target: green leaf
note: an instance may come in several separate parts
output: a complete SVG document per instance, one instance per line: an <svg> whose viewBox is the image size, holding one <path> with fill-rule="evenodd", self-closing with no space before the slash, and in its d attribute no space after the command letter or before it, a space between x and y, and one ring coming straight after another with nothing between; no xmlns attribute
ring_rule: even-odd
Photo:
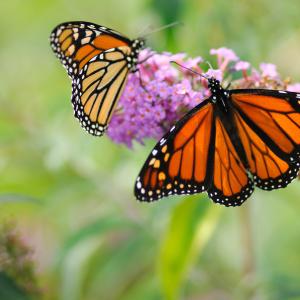
<svg viewBox="0 0 300 300"><path fill-rule="evenodd" d="M105 298L108 299L122 299L144 280L153 274L153 241L146 236L142 235L141 232L146 232L143 230L140 232L136 231L131 233L131 237L127 236L125 240L116 241L117 245L117 251L113 251L110 245L103 243L102 247L94 256L90 263L88 273L89 273L85 280L85 289L84 299L97 299L97 295L110 295Z"/></svg>
<svg viewBox="0 0 300 300"><path fill-rule="evenodd" d="M84 267L87 265L90 258L95 252L99 250L101 242L95 235L94 237L90 238L83 243L76 245L68 254L62 265L61 290L61 300L68 300L70 299L77 300L81 299L82 287L82 283L86 274L85 273L86 268Z"/></svg>
<svg viewBox="0 0 300 300"><path fill-rule="evenodd" d="M159 267L162 286L166 299L172 300L178 298L181 286L186 274L195 258L200 255L202 250L212 234L219 218L221 212L220 207L213 205L208 201L203 201L206 197L190 196L176 206L172 215L161 249L159 260Z"/></svg>
<svg viewBox="0 0 300 300"><path fill-rule="evenodd" d="M64 260L66 256L68 256L69 251L78 244L79 244L95 236L99 238L104 235L108 232L112 230L116 230L118 228L130 228L134 226L134 224L122 219L118 219L111 217L107 217L109 218L104 218L91 223L84 227L80 229L72 235L66 240L65 244L62 249L58 256L58 265L60 265L62 260Z"/></svg>
<svg viewBox="0 0 300 300"><path fill-rule="evenodd" d="M101 219L94 222L79 230L68 239L58 257L58 262L57 264L61 270L61 299L66 300L70 299L77 300L81 299L82 289L85 279L89 271L89 263L91 259L99 250L103 241L105 234L116 229L133 228L133 224L125 220L112 218L107 218L105 219Z"/></svg>
<svg viewBox="0 0 300 300"><path fill-rule="evenodd" d="M0 271L0 299L7 300L29 300L30 298L24 291L20 289L14 281L4 273Z"/></svg>

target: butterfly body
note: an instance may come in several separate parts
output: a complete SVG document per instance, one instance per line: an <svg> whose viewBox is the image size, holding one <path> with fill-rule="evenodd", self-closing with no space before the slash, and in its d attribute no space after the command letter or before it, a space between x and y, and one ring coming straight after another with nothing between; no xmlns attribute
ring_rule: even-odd
<svg viewBox="0 0 300 300"><path fill-rule="evenodd" d="M50 38L51 47L66 69L72 81L72 96L71 100L74 110L74 115L80 122L82 126L86 131L95 136L101 136L106 129L113 112L125 86L129 72L135 72L137 68L139 51L145 46L145 40L141 38L132 40L113 30L106 27L91 23L85 22L68 22L58 25L52 32Z"/></svg>
<svg viewBox="0 0 300 300"><path fill-rule="evenodd" d="M209 88L211 92L211 96L208 99L211 103L216 105L218 108L226 113L229 109L229 102L228 104L229 98L229 93L227 90L223 89L219 81L213 78L209 78L208 81L208 88Z"/></svg>
<svg viewBox="0 0 300 300"><path fill-rule="evenodd" d="M237 133L238 132L234 119L233 114L234 108L230 99L231 95L230 91L223 88L218 80L209 77L208 82L208 86L211 92L211 96L208 99L209 102L211 102L214 108L214 119L219 118L222 122L226 130L229 134L231 138L233 144L240 154L241 161L243 162L244 166L248 167L248 162L241 142L239 137Z"/></svg>
<svg viewBox="0 0 300 300"><path fill-rule="evenodd" d="M262 189L269 190L285 187L297 176L300 164L300 95L292 92L259 89L253 90L231 90L223 89L218 80L211 77L208 81L208 86L211 92L211 96L193 109L173 126L169 132L156 145L146 161L137 179L135 187L135 194L138 200L145 201L153 201L172 194L192 194L206 191L211 199L216 202L228 206L238 206L248 199L256 186Z"/></svg>

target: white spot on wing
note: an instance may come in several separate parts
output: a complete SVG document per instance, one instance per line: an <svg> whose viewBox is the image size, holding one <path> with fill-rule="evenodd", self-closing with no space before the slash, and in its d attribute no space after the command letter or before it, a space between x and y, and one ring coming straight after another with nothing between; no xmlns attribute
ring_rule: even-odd
<svg viewBox="0 0 300 300"><path fill-rule="evenodd" d="M162 138L160 141L160 145L162 146L166 141L166 139Z"/></svg>

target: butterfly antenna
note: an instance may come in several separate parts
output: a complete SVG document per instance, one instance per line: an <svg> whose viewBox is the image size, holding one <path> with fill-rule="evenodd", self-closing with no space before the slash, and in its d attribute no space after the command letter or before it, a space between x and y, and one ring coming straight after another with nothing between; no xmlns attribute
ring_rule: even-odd
<svg viewBox="0 0 300 300"><path fill-rule="evenodd" d="M204 75L195 71L190 68L188 68L174 61L170 61L170 62L175 64L181 67L182 68L187 70L192 73L204 78L208 80L208 79L209 78Z"/></svg>
<svg viewBox="0 0 300 300"><path fill-rule="evenodd" d="M148 31L149 31L151 27L149 24L147 26L143 26L145 27L139 31L141 32L138 33L138 36L144 36L147 32Z"/></svg>
<svg viewBox="0 0 300 300"><path fill-rule="evenodd" d="M173 26L183 25L183 22L178 21L174 21L176 22L173 22L158 28L148 32L144 34L144 38L145 37L151 34L164 30L168 28L175 27Z"/></svg>

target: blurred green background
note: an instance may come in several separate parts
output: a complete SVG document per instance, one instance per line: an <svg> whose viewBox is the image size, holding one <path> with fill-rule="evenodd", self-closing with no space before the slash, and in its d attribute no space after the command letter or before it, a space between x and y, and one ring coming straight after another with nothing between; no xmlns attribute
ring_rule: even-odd
<svg viewBox="0 0 300 300"><path fill-rule="evenodd" d="M48 40L51 30L59 23L72 20L84 20L111 27L133 38L143 29L149 27L156 28L172 21L182 21L185 25L151 35L147 44L159 51L186 52L191 56L200 55L208 59L209 49L224 46L234 49L243 60L247 60L257 67L261 61L276 63L281 74L300 82L300 4L298 0L282 1L260 0L249 1L165 0L87 0L83 1L59 0L50 1L30 0L9 0L0 3L0 104L0 224L13 223L20 235L21 242L32 249L32 257L39 295L26 285L26 272L17 280L22 292L13 295L16 280L10 271L10 284L0 276L0 292L9 291L0 300L27 299L26 293L37 299L82 300L195 299L300 299L300 182L296 180L287 189L270 192L256 191L243 207L234 209L221 207L207 200L206 196L174 197L151 204L139 204L133 197L133 184L141 166L155 141L148 141L145 146L135 145L133 150L113 144L107 137L99 139L87 135L74 118L70 100L71 85L66 73L51 51ZM4 268L0 258L0 275ZM3 227L0 234L5 235Z"/></svg>

